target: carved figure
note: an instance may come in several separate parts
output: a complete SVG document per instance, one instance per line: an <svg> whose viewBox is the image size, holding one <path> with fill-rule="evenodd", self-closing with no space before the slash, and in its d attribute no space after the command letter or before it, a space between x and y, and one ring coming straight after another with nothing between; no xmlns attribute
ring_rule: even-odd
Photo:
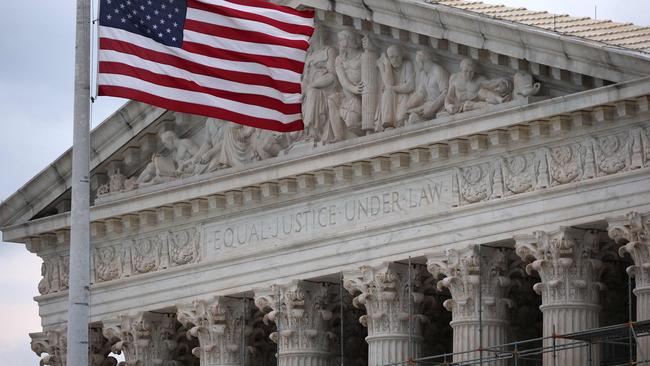
<svg viewBox="0 0 650 366"><path fill-rule="evenodd" d="M527 97L536 95L541 89L541 84L538 82L534 82L532 75L528 73L522 71L518 71L513 77L513 99L522 99Z"/></svg>
<svg viewBox="0 0 650 366"><path fill-rule="evenodd" d="M403 49L396 45L390 45L385 53L381 56L377 63L382 82L380 102L378 109L378 118L382 128L395 127L401 126L406 118L407 102L409 95L415 88L415 75L413 65L410 61L404 59Z"/></svg>
<svg viewBox="0 0 650 366"><path fill-rule="evenodd" d="M477 66L474 60L465 57L460 64L460 71L451 75L449 82L449 89L445 101L445 109L449 114L454 114L482 108L490 104L500 104L507 101L511 98L510 93L510 86L508 80L502 78L492 79L488 79L481 75L477 74Z"/></svg>
<svg viewBox="0 0 650 366"><path fill-rule="evenodd" d="M191 161L200 148L192 140L184 138L180 138L172 131L165 131L160 134L161 143L170 151L170 156L162 156L157 154L153 154L150 162L141 173L136 181L137 186L142 186L166 182L180 176L192 173L191 168Z"/></svg>
<svg viewBox="0 0 650 366"><path fill-rule="evenodd" d="M430 53L423 50L416 51L415 60L416 76L414 93L409 97L406 103L408 118L408 122L411 123L434 118L437 112L443 107L449 84L449 73L441 66L434 62L433 57Z"/></svg>
<svg viewBox="0 0 650 366"><path fill-rule="evenodd" d="M361 64L362 54L357 36L352 31L346 30L338 32L338 38L339 54L335 60L335 69L338 80L342 88L342 92L330 95L328 99L328 108L330 116L330 121L335 140L339 141L362 133L361 122L361 96L364 91L364 84L361 78Z"/></svg>
<svg viewBox="0 0 650 366"><path fill-rule="evenodd" d="M331 95L337 86L337 79L335 67L335 61L337 56L337 52L335 48L325 45L323 33L318 27L313 37L314 42L311 46L305 62L305 73L302 82L303 97L302 108L303 120L305 127L304 137L325 143L333 142L335 139L328 117L329 114L327 98L330 93Z"/></svg>
<svg viewBox="0 0 650 366"><path fill-rule="evenodd" d="M204 132L206 139L192 159L192 164L194 164L194 174L200 174L213 171L223 167L220 163L220 156L224 134L226 128L226 124L222 120L213 118L208 118L205 123Z"/></svg>

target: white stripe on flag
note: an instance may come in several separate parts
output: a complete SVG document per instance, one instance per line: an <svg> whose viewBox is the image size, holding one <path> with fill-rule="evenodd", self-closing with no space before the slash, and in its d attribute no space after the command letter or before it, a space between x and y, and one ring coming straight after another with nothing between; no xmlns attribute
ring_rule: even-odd
<svg viewBox="0 0 650 366"><path fill-rule="evenodd" d="M212 67L230 71L267 75L275 80L296 83L300 83L301 78L301 74L289 70L269 67L253 62L231 61L192 53L179 48L166 46L146 37L116 28L99 26L99 37L112 39L131 43L135 45L155 51L179 57L185 60Z"/></svg>
<svg viewBox="0 0 650 366"><path fill-rule="evenodd" d="M134 55L122 53L118 51L108 50L99 50L99 61L116 62L147 70L157 74L166 75L196 82L198 85L210 88L224 90L239 93L244 93L260 95L270 97L289 104L300 103L301 97L300 93L282 93L276 89L270 87L246 84L203 75L195 74L180 68L152 61L146 60Z"/></svg>
<svg viewBox="0 0 650 366"><path fill-rule="evenodd" d="M266 8L251 6L247 6L221 0L197 0L197 2L225 7L236 10L242 11L256 15L259 15L280 21L286 23L312 27L314 26L314 22L313 18L306 18L277 10Z"/></svg>
<svg viewBox="0 0 650 366"><path fill-rule="evenodd" d="M184 41L193 42L220 49L249 54L285 58L301 62L304 62L306 55L306 51L289 47L252 42L241 41L208 35L188 30L184 30Z"/></svg>
<svg viewBox="0 0 650 366"><path fill-rule="evenodd" d="M156 95L163 98L187 103L191 103L220 108L255 117L276 120L286 124L301 119L301 114L286 115L275 110L244 103L237 102L198 92L190 91L167 87L152 83L133 77L122 75L100 73L98 76L98 84L103 85L124 87Z"/></svg>
<svg viewBox="0 0 650 366"><path fill-rule="evenodd" d="M186 18L189 19L211 24L249 31L260 32L273 36L289 40L302 40L308 42L310 37L304 35L300 35L284 31L265 23L245 19L233 18L210 12L198 9L188 8Z"/></svg>

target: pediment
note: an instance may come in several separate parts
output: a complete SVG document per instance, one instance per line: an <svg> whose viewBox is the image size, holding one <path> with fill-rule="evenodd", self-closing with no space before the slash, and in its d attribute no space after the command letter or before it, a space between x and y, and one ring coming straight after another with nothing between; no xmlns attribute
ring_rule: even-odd
<svg viewBox="0 0 650 366"><path fill-rule="evenodd" d="M402 131L415 131L421 126L439 126L577 93L650 74L650 57L637 51L604 49L600 45L583 40L563 39L521 26L515 39L512 24L483 17L470 12L417 1L337 1L335 9L329 1L287 1L291 5L302 4L317 7L317 33L313 39L305 71L303 112L307 128L303 133L281 134L240 126L222 121L166 111L135 102L128 103L94 130L91 135L91 179L92 203L99 205L111 205L164 189L175 189L209 179L235 175L269 166L287 164L302 157L324 155L386 136L396 136ZM0 205L0 227L14 226L31 220L69 212L71 150L67 152ZM536 53L524 40L547 45ZM557 47L565 47L562 57L558 55ZM598 60L608 57L607 68ZM582 61L594 56L591 66ZM482 44L476 43L479 32L483 38ZM282 178L279 170L273 178Z"/></svg>

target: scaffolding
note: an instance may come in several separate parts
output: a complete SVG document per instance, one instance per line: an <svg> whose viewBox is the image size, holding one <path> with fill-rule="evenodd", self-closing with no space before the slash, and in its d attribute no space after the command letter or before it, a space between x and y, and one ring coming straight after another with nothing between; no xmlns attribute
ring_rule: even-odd
<svg viewBox="0 0 650 366"><path fill-rule="evenodd" d="M550 355L553 366L557 365L559 354L563 351L579 349L586 349L589 356L588 365L593 366L645 365L650 363L650 355L642 355L639 339L650 335L650 320L634 321L632 303L633 298L632 283L632 278L628 276L627 287L627 312L628 319L626 323L601 327L567 334L557 334L554 330L551 336L534 338L494 346L484 347L483 343L482 308L482 290L478 293L479 337L479 348L460 352L454 352L425 357L413 358L413 346L409 345L409 356L406 360L382 365L382 366L417 365L463 366L470 365L502 365L506 364L515 366L532 365L542 365L544 355ZM627 348L626 357L602 360L596 365L592 358L594 349L604 345ZM479 289L482 289L481 283L482 277L482 261L481 250L483 246L492 247L487 245L478 245L479 263ZM412 285L410 275L407 284L409 291L409 309L413 306L410 294ZM409 328L412 328L412 317L409 315ZM408 264L410 273L412 262L409 256ZM412 340L412 334L409 330L409 344ZM457 358L463 361L453 361Z"/></svg>
<svg viewBox="0 0 650 366"><path fill-rule="evenodd" d="M643 360L634 360L635 351L639 338L650 336L650 320L646 320L596 328L574 333L542 337L474 350L453 353L449 353L386 364L382 366L416 365L464 366L469 365L492 365L510 360L510 365L519 366L526 361L541 365L543 354L550 354L554 365L560 352L573 349L587 349L590 356L595 345L609 344L628 347L628 360L611 360L594 365L590 359L588 365L599 366L603 365L614 366L650 364L650 360L643 356ZM479 352L482 356L477 358L453 362L454 357L472 354Z"/></svg>

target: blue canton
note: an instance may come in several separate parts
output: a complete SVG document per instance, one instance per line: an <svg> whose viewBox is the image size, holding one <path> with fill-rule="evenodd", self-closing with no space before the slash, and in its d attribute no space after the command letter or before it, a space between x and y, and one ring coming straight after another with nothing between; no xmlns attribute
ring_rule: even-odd
<svg viewBox="0 0 650 366"><path fill-rule="evenodd" d="M141 35L152 39L167 46L182 47L183 31L187 8L186 0L101 0L99 21L101 26L113 27Z"/></svg>

